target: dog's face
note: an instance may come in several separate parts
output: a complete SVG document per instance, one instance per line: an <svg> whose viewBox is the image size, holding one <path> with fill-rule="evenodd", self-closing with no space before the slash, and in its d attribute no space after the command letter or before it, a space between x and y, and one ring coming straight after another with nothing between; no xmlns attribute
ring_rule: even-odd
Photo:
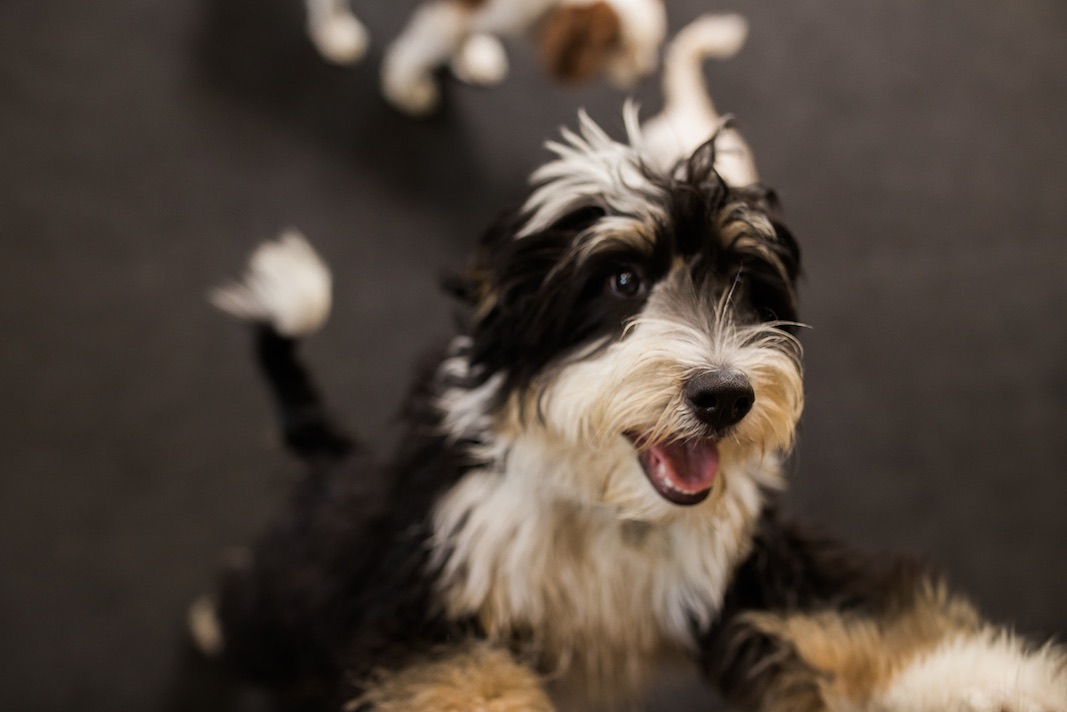
<svg viewBox="0 0 1067 712"><path fill-rule="evenodd" d="M672 516L728 485L731 472L750 471L752 463L790 447L802 402L800 347L790 331L796 319L797 244L771 214L773 198L762 191L728 189L715 171L712 141L668 174L648 169L642 159L635 114L629 114L631 144L616 143L584 116L581 136L565 132L566 143L549 144L559 157L533 174L537 187L520 213L488 234L461 291L474 310L464 372L478 384L445 407L453 431L488 426L516 460L526 459L529 475L583 503L616 506L623 517L649 520Z"/></svg>

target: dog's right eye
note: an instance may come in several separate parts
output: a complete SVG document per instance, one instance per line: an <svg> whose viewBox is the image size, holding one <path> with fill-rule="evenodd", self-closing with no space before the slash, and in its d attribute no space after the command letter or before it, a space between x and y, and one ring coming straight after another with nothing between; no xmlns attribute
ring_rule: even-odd
<svg viewBox="0 0 1067 712"><path fill-rule="evenodd" d="M644 281L636 269L630 267L626 267L617 271L610 276L608 282L608 290L612 295L622 298L630 298L641 296L646 289Z"/></svg>

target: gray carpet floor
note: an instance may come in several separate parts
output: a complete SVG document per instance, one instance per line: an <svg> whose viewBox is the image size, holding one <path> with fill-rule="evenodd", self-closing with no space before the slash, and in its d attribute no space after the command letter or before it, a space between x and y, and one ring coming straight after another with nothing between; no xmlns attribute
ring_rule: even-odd
<svg viewBox="0 0 1067 712"><path fill-rule="evenodd" d="M297 0L172 0L168 2L5 0L0 5L0 326L0 708L8 710L258 710L256 697L233 692L185 660L181 631L185 607L207 584L224 550L249 540L281 500L296 470L274 441L272 414L248 357L244 332L206 306L205 289L236 271L250 247L289 224L303 228L335 268L337 305L330 327L308 344L308 354L342 418L371 441L390 443L403 384L423 349L450 333L451 312L436 288L443 269L456 266L497 210L522 198L528 172L547 156L541 145L582 108L617 132L623 96L606 85L567 90L547 82L527 45L512 46L513 77L492 92L450 85L444 112L428 121L408 120L385 106L376 89L381 46L400 26L413 3L355 1L379 41L368 60L352 70L324 65L304 38ZM670 1L673 28L707 10L741 10L753 23L749 44L734 61L707 67L719 107L738 116L806 254L803 294L808 398L788 506L828 531L870 547L910 550L935 562L992 617L1035 635L1067 635L1067 107L1067 6L1059 0L910 0ZM708 699L684 681L664 694L656 709L699 709ZM648 115L659 106L658 87L650 81L637 90Z"/></svg>

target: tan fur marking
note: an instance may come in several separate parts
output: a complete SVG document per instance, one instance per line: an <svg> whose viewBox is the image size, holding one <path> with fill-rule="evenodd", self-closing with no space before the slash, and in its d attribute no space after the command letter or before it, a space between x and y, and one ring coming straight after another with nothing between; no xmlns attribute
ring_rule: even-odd
<svg viewBox="0 0 1067 712"><path fill-rule="evenodd" d="M374 682L363 695L346 706L346 710L354 710L369 703L376 712L549 712L554 709L537 676L532 670L519 664L505 651L482 643L443 658L417 664L397 671L379 672Z"/></svg>
<svg viewBox="0 0 1067 712"><path fill-rule="evenodd" d="M480 8L488 2L488 0L452 0L459 6L467 9L474 10Z"/></svg>
<svg viewBox="0 0 1067 712"><path fill-rule="evenodd" d="M977 630L980 625L979 617L969 603L949 597L943 587L930 584L923 587L910 606L875 617L863 617L833 611L811 615L794 615L783 618L769 614L752 615L749 620L765 633L790 641L803 660L822 674L814 684L786 684L796 693L782 695L778 700L789 709L823 709L823 704L837 710L837 704L865 704L887 687L891 679L918 656L931 650L954 633ZM816 689L820 699L818 703L812 698Z"/></svg>
<svg viewBox="0 0 1067 712"><path fill-rule="evenodd" d="M577 84L590 80L602 70L609 53L618 48L621 42L621 21L616 11L606 2L601 1L586 5L573 5L559 6L550 11L543 21L540 30L540 55L547 69L556 79Z"/></svg>

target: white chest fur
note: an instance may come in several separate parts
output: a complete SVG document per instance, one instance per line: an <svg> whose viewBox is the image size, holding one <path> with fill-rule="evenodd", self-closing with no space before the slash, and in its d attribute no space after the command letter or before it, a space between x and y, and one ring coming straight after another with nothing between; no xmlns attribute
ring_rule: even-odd
<svg viewBox="0 0 1067 712"><path fill-rule="evenodd" d="M581 476L596 477L594 472L580 472L585 466L600 470L611 455L601 452L596 464L565 456L549 456L544 443L511 443L502 467L477 470L466 475L441 501L435 515L435 552L442 571L442 595L451 615L476 615L491 636L506 640L517 633L529 638L532 649L546 668L580 675L589 686L625 689L641 682L651 658L692 647L692 624L708 625L718 609L732 569L747 550L748 540L761 503L760 486L777 479L777 462L764 461L723 474L715 495L697 507L677 508L671 518L653 523L621 519L615 509L573 498L566 484ZM616 468L638 467L631 452L626 458L608 464ZM649 486L649 497L658 497Z"/></svg>

